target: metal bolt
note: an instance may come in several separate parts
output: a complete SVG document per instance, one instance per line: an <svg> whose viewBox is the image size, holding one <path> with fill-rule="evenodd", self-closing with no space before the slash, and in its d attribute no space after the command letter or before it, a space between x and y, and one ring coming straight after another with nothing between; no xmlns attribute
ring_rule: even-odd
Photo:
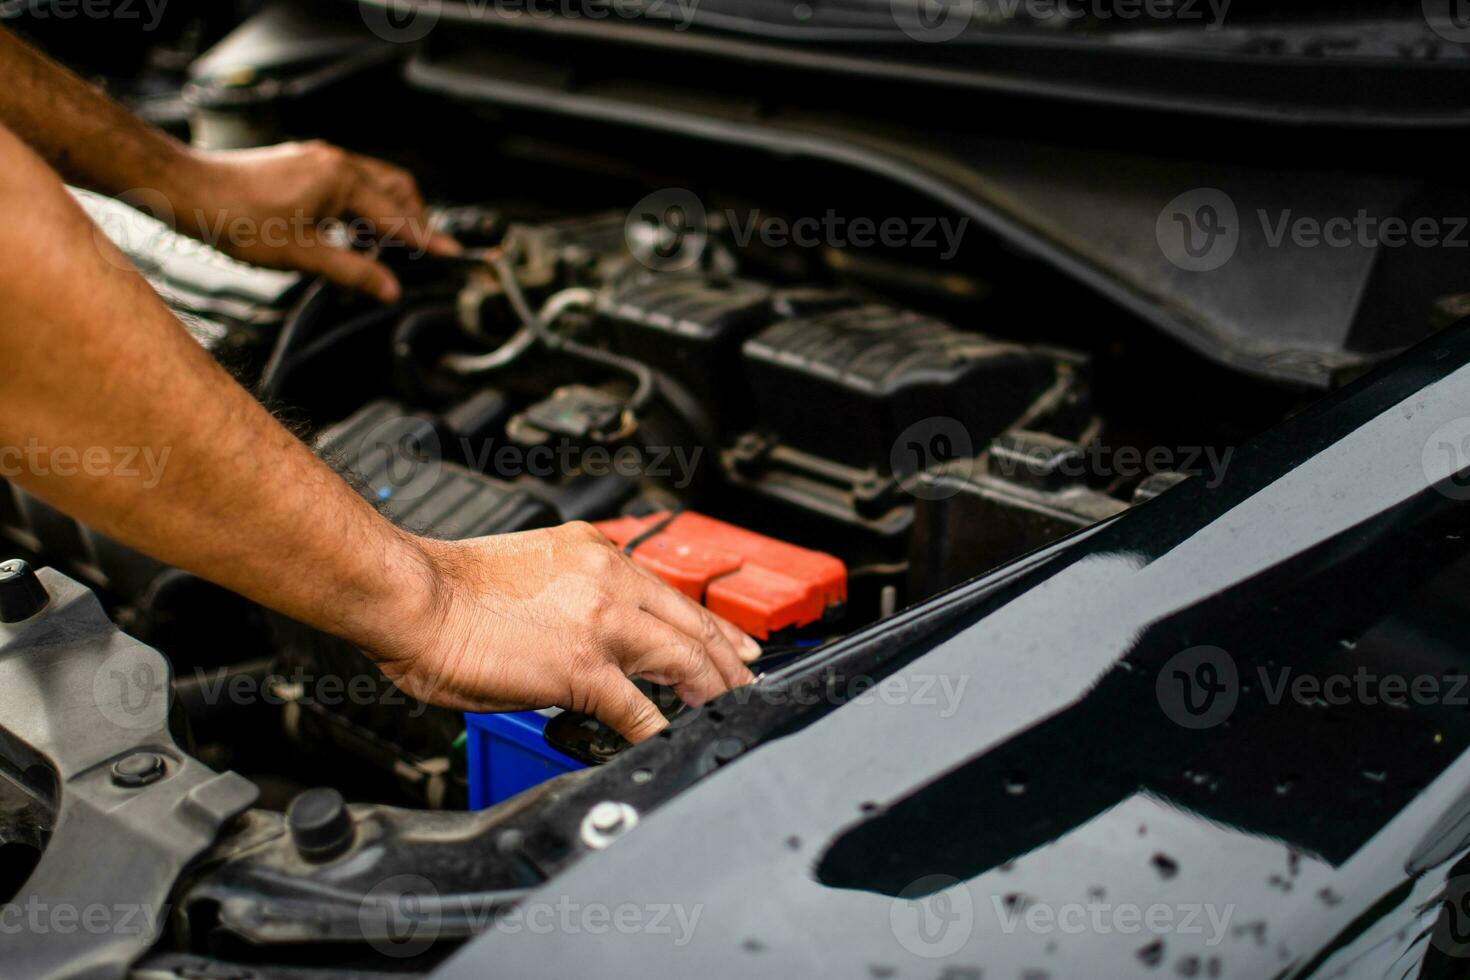
<svg viewBox="0 0 1470 980"><path fill-rule="evenodd" d="M593 807L590 813L590 821L593 828L604 834L611 834L618 830L624 822L624 816L618 804L613 802L602 802Z"/></svg>
<svg viewBox="0 0 1470 980"><path fill-rule="evenodd" d="M112 769L112 781L117 785L124 788L141 788L159 780L166 774L166 765L164 759L155 753L145 752L135 752L116 762Z"/></svg>
<svg viewBox="0 0 1470 980"><path fill-rule="evenodd" d="M745 747L739 739L732 737L722 737L715 742L712 751L715 762L719 765L723 765L732 761L743 753Z"/></svg>
<svg viewBox="0 0 1470 980"><path fill-rule="evenodd" d="M638 819L638 811L625 802L603 801L594 805L585 816L580 829L583 843L594 849L604 848L636 826Z"/></svg>

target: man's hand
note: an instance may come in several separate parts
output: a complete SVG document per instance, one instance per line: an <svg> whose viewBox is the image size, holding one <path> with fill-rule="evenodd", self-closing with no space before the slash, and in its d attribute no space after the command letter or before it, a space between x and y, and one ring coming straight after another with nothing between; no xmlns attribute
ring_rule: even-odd
<svg viewBox="0 0 1470 980"><path fill-rule="evenodd" d="M689 701L700 702L753 678L743 662L756 652L736 630L644 572L586 524L451 544L418 538L394 527L245 391L184 331L147 284L104 239L43 161L0 125L0 213L0 254L28 256L0 267L0 449L31 444L67 449L88 460L96 448L123 447L165 462L149 478L137 467L20 467L6 478L107 536L362 647L405 689L439 705L476 708L558 705L590 711L635 741L657 732L663 720L626 678L639 675L671 684Z"/></svg>
<svg viewBox="0 0 1470 980"><path fill-rule="evenodd" d="M657 709L628 679L638 677L673 686L687 704L696 705L755 679L745 664L760 654L758 645L739 630L672 589L634 563L589 524L575 523L556 528L457 542L423 541L434 600L422 606L423 616L380 626L377 634L360 640L396 685L419 699L462 710L496 711L556 705L596 716L635 743L654 735L667 724Z"/></svg>
<svg viewBox="0 0 1470 980"><path fill-rule="evenodd" d="M439 255L457 255L461 249L452 238L430 231L423 202L413 177L406 171L379 160L357 155L318 140L250 150L190 154L190 162L174 170L173 186L164 191L175 211L179 229L247 262L274 268L300 270L322 275L336 283L392 303L400 294L399 284L387 268L362 253L349 251L323 238L323 224L337 218L352 223L376 237Z"/></svg>
<svg viewBox="0 0 1470 980"><path fill-rule="evenodd" d="M429 233L422 200L411 176L394 166L317 142L289 144L257 150L207 153L194 150L147 124L79 78L0 29L0 121L60 170L67 180L111 196L163 197L179 230L199 238L236 257L259 265L312 272L391 303L400 294L399 284L385 267L362 254L348 252L322 239L321 224L331 219L362 219L373 238L400 240L410 247L441 254L455 254L459 248L450 238Z"/></svg>

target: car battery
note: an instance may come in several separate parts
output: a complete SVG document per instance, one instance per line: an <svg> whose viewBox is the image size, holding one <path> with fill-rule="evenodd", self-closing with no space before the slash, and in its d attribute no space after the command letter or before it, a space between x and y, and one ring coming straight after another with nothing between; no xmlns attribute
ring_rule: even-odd
<svg viewBox="0 0 1470 980"><path fill-rule="evenodd" d="M402 790L432 806L459 806L477 777L470 771L463 780L454 765L453 744L465 725L461 712L418 702L399 692L385 675L353 645L274 613L266 619L280 653L275 669L284 682L273 693L282 701L289 731L304 745L326 744L392 774ZM413 415L402 404L377 400L321 434L314 445L318 453L342 473L357 490L393 522L416 533L441 540L458 540L556 525L561 519L552 506L522 487L479 473L442 458L443 441L432 420ZM511 785L534 760L500 764L495 785ZM508 741L482 742L486 758L511 758L515 751Z"/></svg>
<svg viewBox="0 0 1470 980"><path fill-rule="evenodd" d="M641 565L673 587L757 639L764 640L783 630L809 625L840 613L847 598L847 572L844 563L835 557L762 535L697 513L687 511L674 514L663 512L641 517L625 517L598 523L597 527Z"/></svg>
<svg viewBox="0 0 1470 980"><path fill-rule="evenodd" d="M468 782L468 808L478 810L497 804L558 775L587 767L584 763L562 753L548 744L543 735L548 719L556 713L553 709L549 712L527 711L496 713L466 713L466 767Z"/></svg>

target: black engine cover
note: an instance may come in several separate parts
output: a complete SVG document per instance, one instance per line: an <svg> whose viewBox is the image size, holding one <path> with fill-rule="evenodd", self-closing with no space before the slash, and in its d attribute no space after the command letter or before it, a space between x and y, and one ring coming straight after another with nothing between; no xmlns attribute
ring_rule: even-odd
<svg viewBox="0 0 1470 980"><path fill-rule="evenodd" d="M913 312L870 303L779 321L745 342L743 351L761 422L786 444L856 467L888 469L895 441L909 426L926 419L949 416L964 426L974 447L982 446L1014 422L1057 378L1056 362L1043 352L955 330L941 321Z"/></svg>

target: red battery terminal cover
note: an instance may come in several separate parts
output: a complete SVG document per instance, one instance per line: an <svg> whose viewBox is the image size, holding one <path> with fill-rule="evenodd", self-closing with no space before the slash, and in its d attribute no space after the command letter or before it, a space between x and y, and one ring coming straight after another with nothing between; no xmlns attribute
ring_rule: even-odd
<svg viewBox="0 0 1470 980"><path fill-rule="evenodd" d="M671 517L666 511L642 517L624 517L595 524L618 546L626 550L632 543L631 558L664 581L757 639L765 640L781 629L804 626L822 619L829 609L846 603L848 577L844 563L834 556L787 543L687 510Z"/></svg>

